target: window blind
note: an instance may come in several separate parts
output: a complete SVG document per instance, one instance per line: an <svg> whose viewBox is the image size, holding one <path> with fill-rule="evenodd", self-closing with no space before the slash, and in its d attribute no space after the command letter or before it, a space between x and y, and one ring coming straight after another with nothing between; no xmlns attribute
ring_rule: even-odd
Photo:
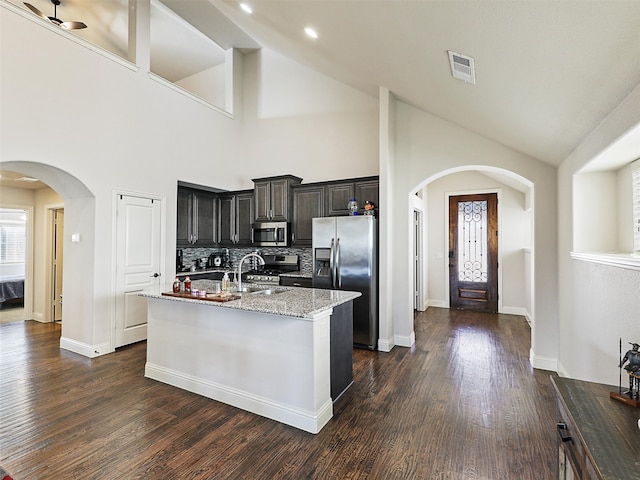
<svg viewBox="0 0 640 480"><path fill-rule="evenodd" d="M7 211L3 209L3 214L0 218L0 263L4 264L11 263L25 263L26 241L26 225L24 221L5 217L10 216L23 215L24 211L13 211L8 216Z"/></svg>

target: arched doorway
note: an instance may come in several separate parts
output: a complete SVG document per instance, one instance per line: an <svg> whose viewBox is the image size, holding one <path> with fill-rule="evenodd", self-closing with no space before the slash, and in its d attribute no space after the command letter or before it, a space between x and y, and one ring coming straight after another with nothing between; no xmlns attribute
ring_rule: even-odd
<svg viewBox="0 0 640 480"><path fill-rule="evenodd" d="M522 315L532 324L534 317L533 265L534 245L534 184L529 180L508 170L489 166L469 165L444 170L422 181L410 194L410 200L413 207L422 208L425 213L423 254L423 295L426 299L424 306L450 307L449 228L449 198L454 195L475 194L495 192L499 199L498 291L499 295L498 311L502 313ZM411 238L419 238L414 233Z"/></svg>
<svg viewBox="0 0 640 480"><path fill-rule="evenodd" d="M38 179L55 191L63 201L65 212L65 228L63 269L65 273L63 281L65 294L65 320L62 325L61 346L73 351L78 351L73 345L81 338L90 338L92 329L94 296L92 279L94 274L94 248L95 200L93 195L81 181L69 173L58 168L43 163L26 161L9 161L0 163L0 170L18 172ZM43 295L48 285L45 279L39 279L34 284L32 295ZM43 222L47 213L42 212ZM42 206L43 211L46 207Z"/></svg>

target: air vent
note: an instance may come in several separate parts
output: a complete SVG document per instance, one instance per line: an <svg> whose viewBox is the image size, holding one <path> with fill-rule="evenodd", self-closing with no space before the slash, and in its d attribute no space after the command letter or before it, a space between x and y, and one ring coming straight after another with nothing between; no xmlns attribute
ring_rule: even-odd
<svg viewBox="0 0 640 480"><path fill-rule="evenodd" d="M448 51L452 73L453 77L464 81L468 83L475 84L475 77L474 60L473 58L450 51Z"/></svg>

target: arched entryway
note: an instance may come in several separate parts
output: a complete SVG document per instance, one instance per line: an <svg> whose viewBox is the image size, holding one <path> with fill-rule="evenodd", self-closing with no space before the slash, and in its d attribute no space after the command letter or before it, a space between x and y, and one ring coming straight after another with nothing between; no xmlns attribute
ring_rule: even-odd
<svg viewBox="0 0 640 480"><path fill-rule="evenodd" d="M94 272L94 252L95 200L94 196L84 183L68 172L44 163L28 161L8 161L0 163L0 170L18 172L40 180L56 192L63 199L65 212L64 259L64 285L65 319L62 326L61 346L73 351L78 351L77 345L93 343L92 337L94 302L93 280ZM33 295L42 295L42 291L38 291L37 281Z"/></svg>
<svg viewBox="0 0 640 480"><path fill-rule="evenodd" d="M500 313L523 315L533 326L534 312L534 270L533 266L534 246L534 183L513 172L500 168L478 165L468 165L444 170L422 181L410 193L410 203L412 211L421 211L424 219L423 245L414 246L419 251L422 247L423 267L422 287L423 309L429 306L450 308L449 228L448 199L456 195L494 193L498 195L499 205L498 290L499 296L498 309ZM414 232L410 238L416 239L421 238Z"/></svg>

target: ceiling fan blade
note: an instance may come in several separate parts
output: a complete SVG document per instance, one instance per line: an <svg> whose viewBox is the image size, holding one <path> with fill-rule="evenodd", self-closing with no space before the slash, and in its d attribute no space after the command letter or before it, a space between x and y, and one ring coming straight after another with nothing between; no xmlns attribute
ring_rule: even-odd
<svg viewBox="0 0 640 480"><path fill-rule="evenodd" d="M72 21L68 21L70 22L63 22L60 26L63 28L68 30L73 29L82 29L87 28L87 25L82 22Z"/></svg>
<svg viewBox="0 0 640 480"><path fill-rule="evenodd" d="M48 16L47 16L38 9L32 5L28 3L24 2L24 5L28 7L33 13L42 18L48 21L50 21Z"/></svg>

